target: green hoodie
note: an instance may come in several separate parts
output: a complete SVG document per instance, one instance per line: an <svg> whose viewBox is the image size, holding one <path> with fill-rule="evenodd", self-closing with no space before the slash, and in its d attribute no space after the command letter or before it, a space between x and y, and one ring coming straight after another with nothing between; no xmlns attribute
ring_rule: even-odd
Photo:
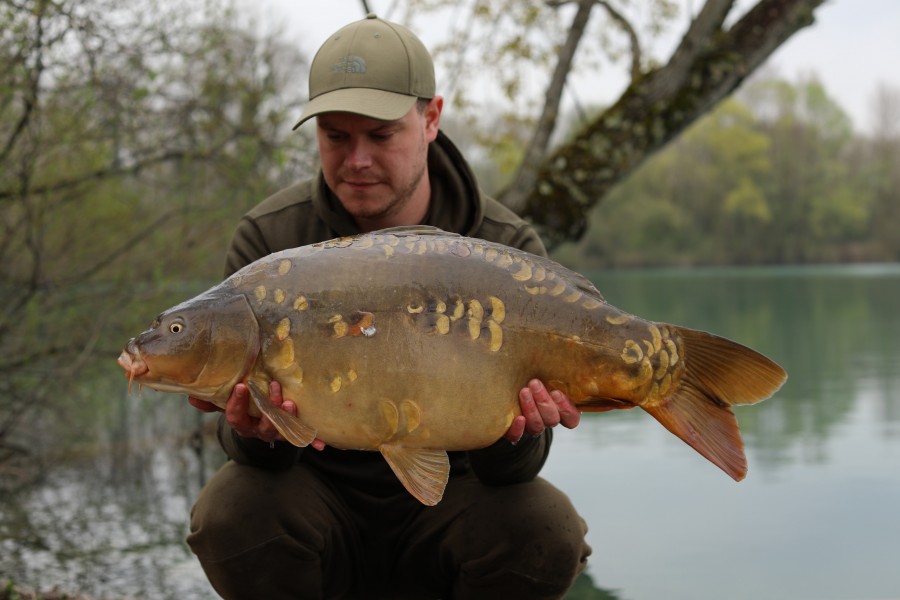
<svg viewBox="0 0 900 600"><path fill-rule="evenodd" d="M238 224L226 257L226 276L254 261L276 251L361 233L355 222L326 184L320 171L318 177L298 183L274 194L246 213ZM546 257L546 250L535 230L511 211L479 190L473 173L457 147L440 131L435 141L429 146L428 165L432 193L429 210L423 223L463 235L501 243ZM287 468L298 460L313 465L336 483L344 483L377 494L393 495L402 490L401 485L380 455L374 452L348 451L326 448L323 452L304 451L285 442L276 443L273 447L258 439L239 437L221 417L219 424L219 439L227 455L239 463L274 469ZM537 438L525 437L515 446L503 439L483 450L450 453L451 477L471 468L484 483L497 485L517 483L533 479L544 465L552 437L551 429Z"/></svg>

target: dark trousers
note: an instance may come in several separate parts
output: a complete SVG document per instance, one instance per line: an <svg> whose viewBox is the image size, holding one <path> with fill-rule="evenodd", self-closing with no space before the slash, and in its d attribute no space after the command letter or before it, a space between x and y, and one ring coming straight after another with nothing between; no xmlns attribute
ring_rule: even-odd
<svg viewBox="0 0 900 600"><path fill-rule="evenodd" d="M425 508L403 490L388 497L331 485L321 479L313 468L300 464L283 471L269 471L228 462L217 472L202 491L193 510L188 542L216 591L226 599L430 598L475 600L481 598L561 598L586 563L590 550L584 539L587 528L566 495L541 478L528 483L495 487L483 485L472 473L452 477L440 504Z"/></svg>

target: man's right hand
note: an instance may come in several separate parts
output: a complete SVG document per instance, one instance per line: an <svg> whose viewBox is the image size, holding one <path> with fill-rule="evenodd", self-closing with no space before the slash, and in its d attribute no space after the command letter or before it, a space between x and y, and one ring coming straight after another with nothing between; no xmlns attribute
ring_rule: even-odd
<svg viewBox="0 0 900 600"><path fill-rule="evenodd" d="M248 387L242 383L237 383L234 388L226 403L224 410L226 421L241 437L256 438L270 443L275 441L284 439L268 418L263 415L256 418L249 413L251 399ZM297 415L297 407L293 401L283 399L281 385L274 381L269 384L269 398L273 405L295 416ZM204 412L223 411L219 407L209 402L189 396L188 400L191 405ZM325 447L325 443L317 437L310 445L317 450L321 450Z"/></svg>

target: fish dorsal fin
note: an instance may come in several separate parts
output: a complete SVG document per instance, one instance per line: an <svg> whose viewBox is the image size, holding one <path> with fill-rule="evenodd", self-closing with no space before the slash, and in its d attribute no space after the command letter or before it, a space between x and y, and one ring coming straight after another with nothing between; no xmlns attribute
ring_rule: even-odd
<svg viewBox="0 0 900 600"><path fill-rule="evenodd" d="M397 235L401 236L406 235L419 235L421 236L436 235L452 237L461 237L459 234L446 231L437 227L426 225L415 225L411 226L399 226L387 228L372 233Z"/></svg>
<svg viewBox="0 0 900 600"><path fill-rule="evenodd" d="M248 380L247 384L253 401L262 414L267 417L286 440L297 447L306 447L315 439L317 431L304 423L301 419L272 404L267 394L263 390L263 386L255 380Z"/></svg>
<svg viewBox="0 0 900 600"><path fill-rule="evenodd" d="M433 506L440 502L449 477L450 466L446 451L404 447L387 444L378 447L391 468L408 491L421 502L428 506Z"/></svg>

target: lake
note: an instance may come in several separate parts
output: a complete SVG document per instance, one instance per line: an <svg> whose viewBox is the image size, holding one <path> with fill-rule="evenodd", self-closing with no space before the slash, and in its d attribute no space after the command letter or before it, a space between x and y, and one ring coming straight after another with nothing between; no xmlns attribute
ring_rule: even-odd
<svg viewBox="0 0 900 600"><path fill-rule="evenodd" d="M790 378L777 396L761 404L735 408L744 436L751 471L743 482L736 483L639 410L586 415L576 431L559 431L543 475L568 492L590 526L589 541L593 548L589 569L569 597L624 600L900 599L900 265L870 265L841 267L719 269L604 272L591 277L610 302L643 317L707 330L739 341L769 355L788 371ZM58 587L108 598L216 598L183 542L190 507L206 477L222 462L209 430L210 422L175 397L144 391L142 397L127 396L123 376L111 357L104 369L84 381L67 410L35 425L35 444L48 466L41 478L0 497L0 575L42 590Z"/></svg>

